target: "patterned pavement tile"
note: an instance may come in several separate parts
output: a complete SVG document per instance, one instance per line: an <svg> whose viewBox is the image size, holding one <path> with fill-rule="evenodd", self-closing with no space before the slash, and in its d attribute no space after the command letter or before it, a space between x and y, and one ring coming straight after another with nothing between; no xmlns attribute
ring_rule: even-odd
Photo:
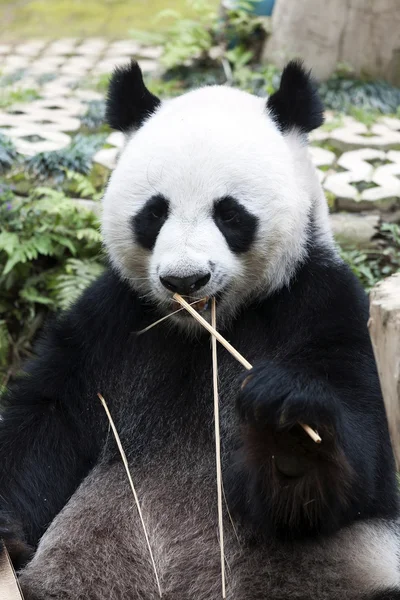
<svg viewBox="0 0 400 600"><path fill-rule="evenodd" d="M0 53L2 64L2 74L15 79L15 83L10 84L10 88L20 90L30 88L38 90L41 99L26 103L19 103L0 111L0 132L11 137L21 153L30 156L45 150L58 150L70 144L72 134L81 127L80 118L88 111L88 102L102 100L105 95L88 88L88 82L98 77L111 73L116 66L128 63L133 58L138 60L144 72L150 74L158 71L162 47L144 47L133 39L110 41L100 38L82 40L67 38L50 42L41 40L29 40L13 46L9 44L0 45ZM383 117L370 128L349 116L339 116L327 110L326 125L310 135L311 143L310 154L324 188L334 197L336 208L356 212L374 209L387 210L400 209L400 119L392 117ZM113 133L106 139L106 146L96 153L94 161L112 170L124 141L122 133ZM358 221L353 220L350 227L355 227Z"/></svg>

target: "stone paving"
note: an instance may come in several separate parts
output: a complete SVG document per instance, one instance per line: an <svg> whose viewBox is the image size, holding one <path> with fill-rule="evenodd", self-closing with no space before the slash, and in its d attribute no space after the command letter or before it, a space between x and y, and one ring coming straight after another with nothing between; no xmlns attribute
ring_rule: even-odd
<svg viewBox="0 0 400 600"><path fill-rule="evenodd" d="M12 138L18 151L23 155L32 156L40 152L62 149L69 145L73 135L82 127L81 118L86 112L90 101L102 99L103 95L89 88L88 82L112 72L115 66L126 63L133 57L138 60L145 74L156 74L159 70L158 60L162 51L159 47L144 47L132 40L109 41L93 38L88 40L62 39L51 42L31 40L13 46L0 44L0 71L2 76L8 77L16 90L35 89L40 98L27 103L18 103L0 111L0 132ZM400 119L383 117L369 129L366 125L348 116L340 116L327 112L326 125L311 134L311 155L331 204L335 209L368 215L361 226L360 215L348 215L345 223L341 214L332 219L335 227L357 232L363 229L371 234L379 218L375 215L379 212L400 214ZM94 161L112 170L123 141L123 134L113 133L107 138L105 146L94 157Z"/></svg>
<svg viewBox="0 0 400 600"><path fill-rule="evenodd" d="M340 210L355 211L365 211L375 209L390 211L400 208L400 119L382 116L369 130L366 125L344 115L339 126L329 131L329 125L334 123L335 116L328 112L326 116L326 126L312 133L310 137L313 144L318 144L311 148L312 157L318 169L324 189L335 197L335 207Z"/></svg>
<svg viewBox="0 0 400 600"><path fill-rule="evenodd" d="M144 73L154 73L159 67L158 60L161 50L156 47L141 47L130 39L112 42L94 38L83 42L73 39L64 39L48 43L36 39L12 47L8 45L0 45L0 75L16 79L13 85L17 90L36 89L41 99L22 104L16 104L0 112L0 132L12 138L18 151L22 154L32 156L40 152L62 149L71 143L71 135L81 127L80 119L87 110L89 101L102 99L102 95L90 89L85 89L89 81L112 72L114 67L128 62L133 57L140 61ZM110 168L115 160L116 150L109 152L104 150L99 153L99 162ZM121 136L112 135L107 142L116 148L121 144Z"/></svg>

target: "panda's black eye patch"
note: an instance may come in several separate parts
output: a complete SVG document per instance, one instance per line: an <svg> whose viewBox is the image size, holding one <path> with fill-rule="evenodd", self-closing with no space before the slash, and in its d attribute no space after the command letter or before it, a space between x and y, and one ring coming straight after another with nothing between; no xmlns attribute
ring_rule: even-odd
<svg viewBox="0 0 400 600"><path fill-rule="evenodd" d="M160 194L158 194L149 199L139 213L132 217L131 223L136 241L143 247L150 250L154 247L158 235L161 229L168 217L169 211L169 204L166 198Z"/></svg>
<svg viewBox="0 0 400 600"><path fill-rule="evenodd" d="M213 209L213 217L216 224L219 229L224 236L231 250L236 253L242 253L249 250L255 238L258 226L258 218L252 214L236 200L229 195L215 201Z"/></svg>

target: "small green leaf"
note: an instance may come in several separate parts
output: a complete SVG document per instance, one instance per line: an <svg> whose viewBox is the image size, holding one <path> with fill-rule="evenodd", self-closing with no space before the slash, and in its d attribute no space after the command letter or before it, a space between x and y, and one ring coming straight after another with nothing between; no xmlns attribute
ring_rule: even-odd
<svg viewBox="0 0 400 600"><path fill-rule="evenodd" d="M6 275L11 272L11 271L17 264L21 263L25 263L27 260L26 254L23 252L21 248L18 248L13 254L7 261L3 271L3 275Z"/></svg>
<svg viewBox="0 0 400 600"><path fill-rule="evenodd" d="M8 255L11 255L19 245L19 238L17 234L12 232L4 231L0 233L0 250L4 250Z"/></svg>
<svg viewBox="0 0 400 600"><path fill-rule="evenodd" d="M29 287L21 290L19 296L29 302L37 303L45 305L52 305L54 300L41 294L33 287Z"/></svg>

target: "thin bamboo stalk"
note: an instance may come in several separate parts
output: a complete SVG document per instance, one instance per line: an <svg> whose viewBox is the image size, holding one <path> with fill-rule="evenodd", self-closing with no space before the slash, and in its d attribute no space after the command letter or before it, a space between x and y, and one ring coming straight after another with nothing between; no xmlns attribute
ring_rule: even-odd
<svg viewBox="0 0 400 600"><path fill-rule="evenodd" d="M191 314L202 326L225 347L247 370L251 370L252 366L229 342L188 303L178 294L174 294L173 298ZM307 424L299 423L304 430L314 442L319 444L322 440L318 433L315 431Z"/></svg>

